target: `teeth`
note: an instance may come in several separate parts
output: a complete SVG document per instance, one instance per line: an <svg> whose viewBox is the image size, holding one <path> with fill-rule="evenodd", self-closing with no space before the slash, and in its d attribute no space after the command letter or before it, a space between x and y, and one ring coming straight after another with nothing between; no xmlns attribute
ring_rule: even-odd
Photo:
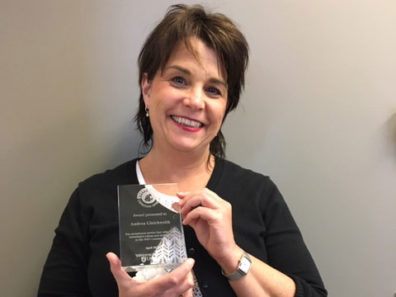
<svg viewBox="0 0 396 297"><path fill-rule="evenodd" d="M181 117L176 116L172 116L172 119L178 123L182 125L189 126L189 127L198 128L202 126L203 124L199 122L188 119Z"/></svg>

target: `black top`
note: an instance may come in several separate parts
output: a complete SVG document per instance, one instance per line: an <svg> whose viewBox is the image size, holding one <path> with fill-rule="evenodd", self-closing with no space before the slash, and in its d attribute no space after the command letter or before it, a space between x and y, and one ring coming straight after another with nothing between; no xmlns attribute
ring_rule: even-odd
<svg viewBox="0 0 396 297"><path fill-rule="evenodd" d="M92 176L80 184L71 197L56 229L56 235L42 274L38 296L43 297L69 296L106 297L117 296L117 287L109 268L105 254L110 251L119 255L117 194L117 185L138 183L136 172L136 160L132 160L104 173ZM232 204L234 237L238 245L244 250L291 277L295 281L297 288L296 296L328 296L318 271L285 202L274 183L267 177L222 159L217 159L215 167L207 187ZM235 296L227 280L221 273L221 269L199 243L192 228L184 226L188 256L195 259L194 271L204 297Z"/></svg>

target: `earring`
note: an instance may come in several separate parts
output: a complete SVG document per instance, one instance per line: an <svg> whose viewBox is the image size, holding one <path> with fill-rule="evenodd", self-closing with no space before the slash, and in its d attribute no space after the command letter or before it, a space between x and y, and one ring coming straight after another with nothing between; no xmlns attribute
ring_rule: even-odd
<svg viewBox="0 0 396 297"><path fill-rule="evenodd" d="M145 112L146 112L145 116L148 117L149 117L149 110L146 106L145 108Z"/></svg>

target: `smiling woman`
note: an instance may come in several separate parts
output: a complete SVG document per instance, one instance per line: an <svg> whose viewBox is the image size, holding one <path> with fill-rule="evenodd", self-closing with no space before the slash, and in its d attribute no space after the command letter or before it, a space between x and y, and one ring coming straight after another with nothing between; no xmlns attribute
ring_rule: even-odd
<svg viewBox="0 0 396 297"><path fill-rule="evenodd" d="M171 7L163 20L156 26L147 39L139 55L139 84L146 75L149 82L156 76L158 71L164 71L166 65L175 48L183 43L188 52L196 58L196 49L192 48L191 39L196 39L215 52L217 62L218 74L221 79L212 81L221 86L228 92L221 94L227 98L225 116L238 105L240 95L244 86L245 72L248 62L248 45L244 36L235 26L229 18L219 13L208 14L198 6L187 8L182 5L176 5ZM149 146L152 139L152 129L149 120L145 117L146 111L142 93L139 100L139 107L136 119L138 126L144 137L145 144ZM225 157L225 140L220 129L215 138L211 141L210 151L214 156ZM178 77L174 77L174 82L184 83ZM187 69L178 69L185 74ZM211 92L217 93L213 88Z"/></svg>
<svg viewBox="0 0 396 297"><path fill-rule="evenodd" d="M195 154L208 157L209 152L207 149L210 143L216 136L222 124L227 104L227 90L225 81L218 67L219 63L216 53L197 38L192 37L188 40L189 48L187 48L184 42L178 42L163 70L158 71L152 80L148 80L147 74L143 75L141 86L145 108L149 111L150 123L154 131L153 138L153 147L147 157L158 152L165 153L169 156L184 153L188 155Z"/></svg>
<svg viewBox="0 0 396 297"><path fill-rule="evenodd" d="M227 113L237 106L244 83L244 75L248 59L248 46L242 34L228 18L221 14L209 14L200 6L177 5L172 7L147 39L139 56L140 86L141 92L136 122L150 151L142 158L130 161L116 168L94 176L81 183L72 196L61 218L51 250L44 268L38 296L118 296L122 297L157 296L236 296L240 297L273 296L327 296L326 291L316 267L282 196L269 178L225 160L225 143L221 128ZM175 204L183 219L185 238L189 259L171 272L143 282L133 278L122 269L118 256L119 252L117 206L117 185L132 184L150 184L177 183L179 191Z"/></svg>

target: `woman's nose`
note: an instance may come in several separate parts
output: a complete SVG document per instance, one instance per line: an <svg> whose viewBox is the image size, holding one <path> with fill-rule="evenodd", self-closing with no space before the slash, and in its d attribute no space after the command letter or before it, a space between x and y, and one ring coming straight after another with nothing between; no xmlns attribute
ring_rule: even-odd
<svg viewBox="0 0 396 297"><path fill-rule="evenodd" d="M192 90L185 100L185 104L190 107L196 109L203 109L205 105L205 103L204 94L202 90Z"/></svg>

